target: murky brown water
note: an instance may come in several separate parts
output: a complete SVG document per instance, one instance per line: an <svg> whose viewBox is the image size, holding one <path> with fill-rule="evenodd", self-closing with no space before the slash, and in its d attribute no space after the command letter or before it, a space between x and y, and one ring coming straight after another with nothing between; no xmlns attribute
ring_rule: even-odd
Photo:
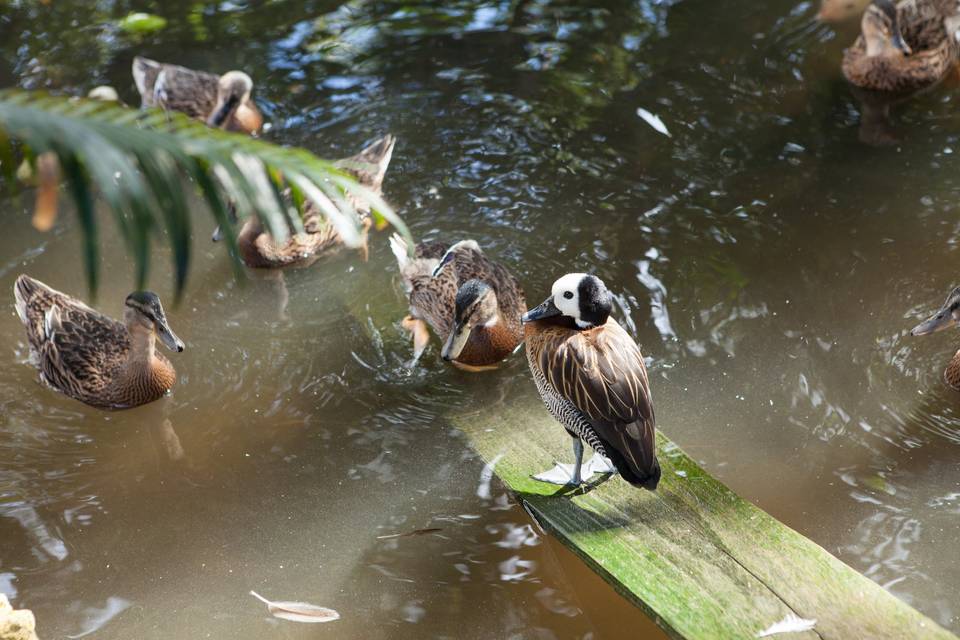
<svg viewBox="0 0 960 640"><path fill-rule="evenodd" d="M605 2L588 9L544 0L494 4L403 5L398 3L262 2L220 4L220 12L189 3L55 2L48 8L7 4L0 13L0 84L82 91L107 81L136 103L128 65L134 52L207 69L247 68L257 82L257 96L274 126L268 137L336 158L389 130L400 138L384 192L420 237L475 238L512 269L537 301L560 272L593 269L618 294L620 313L648 354L661 429L730 486L941 623L960 632L960 560L953 551L960 529L960 396L941 385L939 374L960 341L954 332L916 340L905 333L957 283L960 120L953 86L894 107L891 127L859 127L859 104L839 74L839 54L857 26L810 26L811 3ZM209 245L207 217L197 215L195 261L185 302L168 316L189 350L173 358L181 377L172 398L121 414L92 410L35 385L10 294L0 299L0 590L37 612L45 637L262 637L611 638L649 623L556 544L545 540L497 484L478 498L482 464L443 416L470 403L472 385L531 385L520 357L482 381L444 368L432 349L415 372L403 368L410 347L398 323L404 311L384 233L376 236L368 264L348 255L275 279L258 277L239 287L220 247ZM45 236L30 229L26 205L4 201L6 227L0 241L0 292L24 271L66 291L83 294L77 231L70 219ZM251 588L269 597L306 600L341 610L343 620L317 628L272 621L247 593ZM100 307L115 315L131 286L132 269L108 227ZM161 12L172 21L166 31L138 42L94 25L133 8ZM166 250L158 246L151 287L170 298ZM661 115L674 137L660 136L637 116L638 106ZM435 534L387 541L375 536L427 527L443 528ZM861 142L893 135L900 144L879 149Z"/></svg>

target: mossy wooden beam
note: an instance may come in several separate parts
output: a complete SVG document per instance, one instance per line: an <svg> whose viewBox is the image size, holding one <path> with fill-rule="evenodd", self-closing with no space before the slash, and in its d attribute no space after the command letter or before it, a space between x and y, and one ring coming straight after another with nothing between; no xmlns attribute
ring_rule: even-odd
<svg viewBox="0 0 960 640"><path fill-rule="evenodd" d="M817 621L814 630L775 637L826 640L931 638L956 640L955 636L846 565L819 546L741 498L712 477L662 434L658 434L658 452L664 476L656 493L635 489L616 477L599 483L588 491L573 491L536 482L529 475L571 458L569 439L532 394L510 392L511 399L499 407L453 417L455 425L467 434L475 448L541 524L672 635L685 640L750 638L790 614Z"/></svg>

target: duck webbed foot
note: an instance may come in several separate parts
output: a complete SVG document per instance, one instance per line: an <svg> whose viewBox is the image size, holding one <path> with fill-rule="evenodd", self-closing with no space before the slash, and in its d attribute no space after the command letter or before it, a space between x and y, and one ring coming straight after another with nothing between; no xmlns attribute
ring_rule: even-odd
<svg viewBox="0 0 960 640"><path fill-rule="evenodd" d="M575 461L573 464L568 464L556 463L554 467L546 471L533 475L532 478L539 481L562 486L571 486L576 487L581 485L583 481L581 471L582 467L583 449L583 443L578 437L574 437L573 446ZM589 475L593 475L591 471Z"/></svg>
<svg viewBox="0 0 960 640"><path fill-rule="evenodd" d="M409 364L411 367L415 365L428 345L430 336L428 327L425 321L415 318L412 316L406 316L402 322L402 326L411 333L413 338L414 352L412 359Z"/></svg>
<svg viewBox="0 0 960 640"><path fill-rule="evenodd" d="M610 459L598 453L596 453L587 463L584 468L586 477L589 477L596 473L603 474L616 474L617 470Z"/></svg>

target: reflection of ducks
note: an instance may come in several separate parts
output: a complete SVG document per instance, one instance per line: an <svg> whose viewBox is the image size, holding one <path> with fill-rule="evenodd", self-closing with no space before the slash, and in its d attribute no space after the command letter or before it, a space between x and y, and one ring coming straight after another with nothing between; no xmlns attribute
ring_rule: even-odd
<svg viewBox="0 0 960 640"><path fill-rule="evenodd" d="M887 146L901 143L901 136L897 131L894 125L890 108L910 98L910 94L899 95L882 92L870 91L852 87L860 105L860 123L858 131L858 137L861 142L873 146Z"/></svg>
<svg viewBox="0 0 960 640"><path fill-rule="evenodd" d="M627 482L652 490L656 489L660 476L660 468L656 457L654 412L644 360L636 343L609 315L612 309L612 296L600 279L587 274L567 274L554 283L551 296L542 304L524 314L526 353L537 388L550 413L561 423L573 438L575 462L571 470L564 464L534 477L539 480L564 485L580 485L584 440L599 454L587 465L588 474L614 471L603 458L609 458L613 466Z"/></svg>
<svg viewBox="0 0 960 640"><path fill-rule="evenodd" d="M133 62L132 73L144 107L159 107L184 113L193 118L201 120L213 127L256 134L262 126L263 118L251 98L253 83L250 77L242 71L230 71L221 76L189 69L176 65L160 63L137 55Z"/></svg>
<svg viewBox="0 0 960 640"><path fill-rule="evenodd" d="M910 333L914 336L927 335L956 325L960 318L960 286L952 291L940 309L929 318L912 329ZM958 350L946 367L943 375L945 383L953 389L960 391L960 350Z"/></svg>
<svg viewBox="0 0 960 640"><path fill-rule="evenodd" d="M246 220L237 238L238 249L243 262L250 268L278 268L292 266L308 266L320 258L338 251L343 245L342 238L334 226L326 221L316 204L308 200L303 215L304 233L292 234L287 241L281 244L274 241L257 217L251 217ZM370 145L354 156L336 162L339 168L353 175L359 183L377 195L381 193L383 180L391 159L396 137L388 134ZM351 196L350 201L360 214L363 227L363 243L360 250L365 260L367 255L367 233L371 225L370 211L358 200ZM216 242L222 238L222 230L218 227L211 238ZM236 215L232 207L230 211L235 220Z"/></svg>
<svg viewBox="0 0 960 640"><path fill-rule="evenodd" d="M488 259L474 240L464 240L450 246L440 243L421 243L411 248L398 234L391 237L391 247L398 261L402 279L410 301L410 314L403 323L414 335L414 362L420 357L429 340L428 323L443 341L442 358L463 369L472 370L492 368L516 349L523 337L519 319L525 307L524 291L505 267Z"/></svg>
<svg viewBox="0 0 960 640"><path fill-rule="evenodd" d="M958 45L955 34L957 9L955 0L905 0L895 5L893 0L874 0L864 13L861 23L862 34L844 54L842 68L847 80L859 87L878 91L907 92L929 87L943 79L957 61Z"/></svg>
<svg viewBox="0 0 960 640"><path fill-rule="evenodd" d="M154 293L142 291L132 293L126 298L123 324L95 311L76 299L54 290L23 274L15 283L16 310L25 327L32 352L36 358L42 381L62 393L93 406L108 408L127 408L153 401L163 396L173 385L176 379L174 368L163 355L154 351L157 337L170 349L181 353L185 346L170 329L159 299Z"/></svg>

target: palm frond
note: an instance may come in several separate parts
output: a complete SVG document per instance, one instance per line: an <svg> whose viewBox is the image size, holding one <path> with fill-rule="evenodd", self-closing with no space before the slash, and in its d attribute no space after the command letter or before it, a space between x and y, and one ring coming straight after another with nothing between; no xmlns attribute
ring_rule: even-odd
<svg viewBox="0 0 960 640"><path fill-rule="evenodd" d="M149 271L150 237L162 228L172 249L177 296L181 295L189 269L191 228L190 203L183 191L185 184L192 184L223 229L230 252L236 257L236 237L228 225L227 202L232 203L241 217L255 215L278 241L286 240L291 230L302 231L299 205L304 197L315 202L349 247L361 244L361 224L346 195L351 194L410 239L408 228L381 198L330 163L302 149L282 147L242 135L213 130L178 113L135 110L100 101L55 97L43 93L9 90L0 92L0 179L16 189L16 161L22 157L36 167L37 159L47 153L55 156L79 217L84 237L85 262L91 294L95 294L98 280L98 233L94 195L101 197L112 213L135 263L137 285L143 287ZM298 206L289 205L280 194L283 186L291 186Z"/></svg>

